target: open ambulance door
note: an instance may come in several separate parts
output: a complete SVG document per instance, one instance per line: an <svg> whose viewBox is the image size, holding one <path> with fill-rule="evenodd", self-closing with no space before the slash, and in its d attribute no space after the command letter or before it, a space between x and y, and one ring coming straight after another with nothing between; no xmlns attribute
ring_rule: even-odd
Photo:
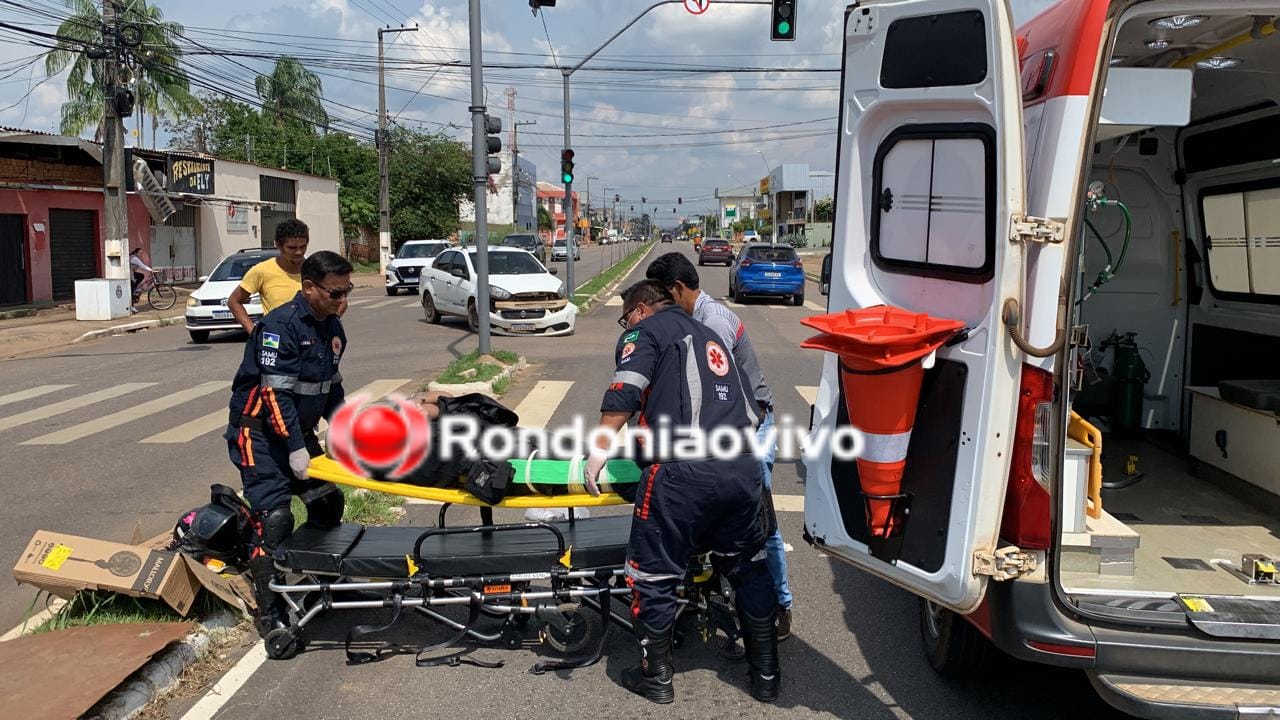
<svg viewBox="0 0 1280 720"><path fill-rule="evenodd" d="M990 573L999 572L998 537L1015 425L1020 359L1000 320L1004 300L1021 297L1022 249L1009 235L1023 211L1023 144L1019 72L1011 15L1006 0L902 0L858 3L846 13L830 311L886 305L963 322L965 329L940 350L925 376L907 449L901 488L907 499L905 528L896 541L886 544L871 536L856 461L840 458L815 441L806 455L805 525L809 540L823 550L958 612L970 612L981 602ZM827 352L815 406L811 439L849 423L838 358Z"/></svg>

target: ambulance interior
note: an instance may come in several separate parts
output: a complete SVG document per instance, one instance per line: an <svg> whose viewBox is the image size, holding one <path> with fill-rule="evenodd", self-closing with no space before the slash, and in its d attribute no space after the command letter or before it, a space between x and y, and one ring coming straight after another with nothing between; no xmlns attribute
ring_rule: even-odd
<svg viewBox="0 0 1280 720"><path fill-rule="evenodd" d="M1088 348L1078 348L1067 374L1071 415L1063 480L1059 580L1076 604L1118 618L1151 618L1160 613L1208 607L1220 596L1280 600L1270 561L1280 560L1280 241L1280 8L1268 15L1225 14L1155 15L1130 18L1120 28L1110 62L1106 94L1090 151L1076 278L1074 323L1087 331Z"/></svg>

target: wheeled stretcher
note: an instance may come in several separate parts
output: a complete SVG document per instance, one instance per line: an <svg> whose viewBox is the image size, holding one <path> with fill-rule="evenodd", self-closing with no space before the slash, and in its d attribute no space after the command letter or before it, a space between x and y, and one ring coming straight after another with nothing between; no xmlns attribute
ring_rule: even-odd
<svg viewBox="0 0 1280 720"><path fill-rule="evenodd" d="M466 663L493 666L465 657L465 650L427 660L423 657L467 641L510 647L544 643L569 656L591 648L583 657L538 662L531 670L536 673L581 667L595 663L601 655L609 621L629 630L630 592L623 577L632 514L574 519L565 522L494 524L486 512L480 525L448 526L446 513L454 502L447 501L441 506L436 527L367 527L346 522L328 530L303 525L276 550L276 568L284 575L270 586L283 597L289 611L289 626L272 630L266 638L267 654L276 660L292 657L306 646L308 625L326 611L388 609L391 617L383 626L355 625L348 629L345 646L350 662L376 661L390 651L416 650L419 666ZM742 656L731 591L705 558L695 558L680 588L681 615L695 618L697 635L727 657ZM420 648L389 642L374 643L371 652L360 647L368 636L391 630L406 611L420 614L452 631L446 639ZM517 507L620 504L618 496L565 495L537 498L527 496L508 498ZM312 477L380 489L382 483L352 476L335 463L315 462ZM454 501L484 506L457 490L443 490ZM466 607L467 617L460 621L440 612L451 607ZM502 620L498 629L479 627L483 618Z"/></svg>

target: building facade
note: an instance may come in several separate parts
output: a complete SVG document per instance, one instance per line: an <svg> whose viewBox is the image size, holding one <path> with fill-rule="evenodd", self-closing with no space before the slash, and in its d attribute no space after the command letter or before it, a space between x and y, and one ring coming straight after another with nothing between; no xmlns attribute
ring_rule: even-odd
<svg viewBox="0 0 1280 720"><path fill-rule="evenodd" d="M759 181L758 190L762 206L759 210L762 221L773 228L772 240L785 243L795 236L808 238L815 235L814 206L818 200L834 196L834 173L827 171L812 171L807 164L783 164L772 170L769 175ZM822 237L825 233L817 232L815 239Z"/></svg>
<svg viewBox="0 0 1280 720"><path fill-rule="evenodd" d="M551 235L551 240L558 240L566 237L565 225L566 221L564 197L564 187L542 182L537 182L537 203L547 209L553 224ZM574 219L581 216L578 192L573 192L572 197L572 215Z"/></svg>
<svg viewBox="0 0 1280 720"><path fill-rule="evenodd" d="M489 194L486 200L486 218L490 225L511 226L514 232L536 233L537 218L535 200L537 188L537 167L533 162L504 148L500 155L502 162L502 170L489 178ZM475 203L468 199L459 202L459 222L475 225Z"/></svg>

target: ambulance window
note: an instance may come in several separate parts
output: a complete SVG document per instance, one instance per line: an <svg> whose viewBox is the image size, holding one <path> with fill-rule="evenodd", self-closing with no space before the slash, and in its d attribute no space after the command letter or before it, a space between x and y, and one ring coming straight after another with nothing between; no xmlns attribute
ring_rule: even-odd
<svg viewBox="0 0 1280 720"><path fill-rule="evenodd" d="M1256 185L1250 188L1210 190L1200 197L1210 282L1216 294L1226 297L1236 296L1243 300L1256 299L1261 295L1271 302L1280 297L1280 187L1273 182L1271 187Z"/></svg>
<svg viewBox="0 0 1280 720"><path fill-rule="evenodd" d="M898 19L891 24L886 34L880 81L882 87L894 89L970 85L982 83L987 75L987 34L983 13L977 9Z"/></svg>
<svg viewBox="0 0 1280 720"><path fill-rule="evenodd" d="M871 233L872 256L878 265L889 270L974 282L988 280L993 270L995 220L994 134L989 126L977 124L907 126L894 131L879 148L873 166L874 194Z"/></svg>

